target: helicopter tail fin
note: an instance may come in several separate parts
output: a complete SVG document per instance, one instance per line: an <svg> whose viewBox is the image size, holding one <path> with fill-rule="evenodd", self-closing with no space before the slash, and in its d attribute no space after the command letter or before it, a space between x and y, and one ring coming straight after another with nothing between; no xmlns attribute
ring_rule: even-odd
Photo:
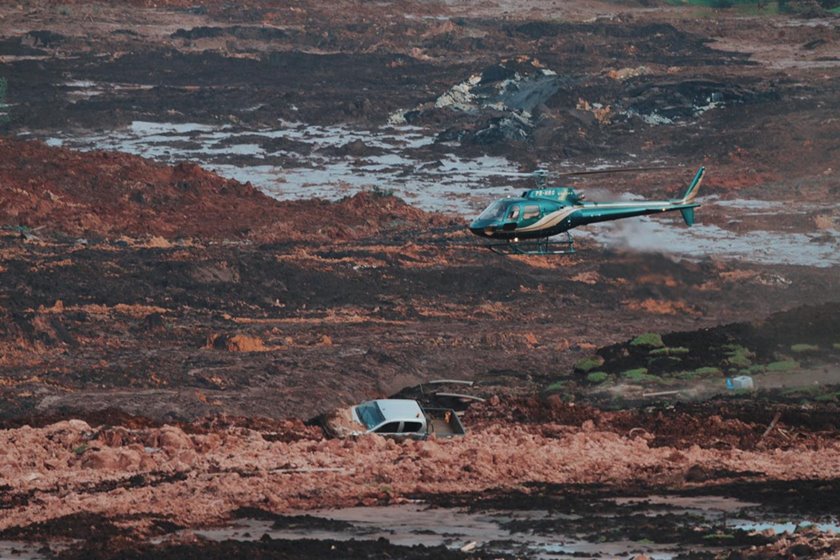
<svg viewBox="0 0 840 560"><path fill-rule="evenodd" d="M680 211L685 222L688 226L692 226L694 223L694 207L684 208L680 210Z"/></svg>
<svg viewBox="0 0 840 560"><path fill-rule="evenodd" d="M682 198L681 203L686 204L692 204L696 197L705 172L705 167L700 167L685 193L684 197ZM686 220L687 224L689 220L686 215L684 210L683 216ZM692 222L693 220L693 211L692 213Z"/></svg>

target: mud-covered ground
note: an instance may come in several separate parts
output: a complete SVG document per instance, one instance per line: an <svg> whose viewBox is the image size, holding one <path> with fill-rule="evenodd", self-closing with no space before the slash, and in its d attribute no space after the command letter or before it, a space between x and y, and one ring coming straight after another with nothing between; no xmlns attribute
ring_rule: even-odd
<svg viewBox="0 0 840 560"><path fill-rule="evenodd" d="M12 557L114 558L507 557L660 554L697 558L829 557L837 554L838 404L840 397L840 181L838 173L840 54L836 16L801 19L767 10L730 10L580 0L560 3L172 2L18 2L0 8L0 397L0 555ZM500 258L463 230L466 221L490 199L527 185L498 173L622 166L676 169L566 179L598 196L673 197L700 164L708 167L696 227L687 231L677 219L639 220L580 234L575 256ZM391 394L433 378L473 379L472 392L488 399L464 414L467 437L449 441L329 440L309 420L328 408ZM503 515L440 538L425 525L371 539L353 523L324 518L323 508L416 507L416 499L456 525L466 515ZM751 375L756 392L728 391L724 378ZM787 523L817 526L783 534ZM384 509L395 520L407 510Z"/></svg>

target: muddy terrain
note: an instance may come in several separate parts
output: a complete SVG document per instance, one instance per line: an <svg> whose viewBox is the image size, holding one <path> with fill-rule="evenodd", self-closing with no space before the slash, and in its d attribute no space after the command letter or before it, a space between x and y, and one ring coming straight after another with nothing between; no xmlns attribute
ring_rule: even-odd
<svg viewBox="0 0 840 560"><path fill-rule="evenodd" d="M840 474L840 171L840 33L836 14L813 7L780 14L774 4L718 10L673 2L219 2L30 2L0 6L0 545L2 558L572 558L830 558L840 553L838 497ZM499 257L464 227L488 202L534 185L512 174L543 167L556 173L622 167L646 169L615 175L561 176L593 200L677 197L699 165L708 168L694 228L673 217L635 219L575 231L577 254ZM470 392L485 399L463 413L467 436L448 440L328 439L316 422L320 412L368 399L417 393L413 386L440 377L475 381ZM752 390L726 384L735 377L750 377Z"/></svg>

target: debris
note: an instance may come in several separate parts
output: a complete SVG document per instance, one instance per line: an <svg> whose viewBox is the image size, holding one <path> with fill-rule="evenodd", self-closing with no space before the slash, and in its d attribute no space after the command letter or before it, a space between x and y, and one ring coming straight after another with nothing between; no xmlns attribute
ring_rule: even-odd
<svg viewBox="0 0 840 560"><path fill-rule="evenodd" d="M630 68L614 69L607 72L607 76L614 80L623 81L636 77L646 75L653 73L651 69L645 66L641 66L634 68Z"/></svg>
<svg viewBox="0 0 840 560"><path fill-rule="evenodd" d="M624 93L624 116L641 118L645 122L652 125L670 124L693 119L712 109L755 101L773 96L773 92L762 92L734 84L709 80L692 79L679 81L664 81L643 83L630 88Z"/></svg>
<svg viewBox="0 0 840 560"><path fill-rule="evenodd" d="M475 396L461 393L439 392L434 393L435 397L450 398L464 400L468 400L478 402L485 402L485 399Z"/></svg>
<svg viewBox="0 0 840 560"><path fill-rule="evenodd" d="M670 396L677 395L682 392L678 390L671 390L669 391L663 391L647 393L643 393L642 397L648 398L653 397Z"/></svg>
<svg viewBox="0 0 840 560"><path fill-rule="evenodd" d="M759 439L759 441L763 440L773 429L776 425L780 419L782 414L779 410L774 416L767 428L762 434Z"/></svg>
<svg viewBox="0 0 840 560"><path fill-rule="evenodd" d="M726 386L728 390L754 390L754 385L753 378L750 376L738 376L730 378L726 378Z"/></svg>
<svg viewBox="0 0 840 560"><path fill-rule="evenodd" d="M539 108L557 93L566 81L553 71L544 67L535 58L517 57L486 68L479 74L473 74L438 97L433 104L426 104L407 110L394 113L389 117L389 122L394 124L419 122L436 111L445 110L472 116L480 120L475 126L459 124L441 134L439 138L444 141L451 139L485 145L511 141L523 142L531 136L537 121L536 114Z"/></svg>
<svg viewBox="0 0 840 560"><path fill-rule="evenodd" d="M607 105L607 107L600 103L593 103L591 104L583 98L579 98L576 108L577 110L582 111L590 112L600 124L609 124L611 117L611 107Z"/></svg>
<svg viewBox="0 0 840 560"><path fill-rule="evenodd" d="M470 541L470 542L464 545L460 548L460 551L465 553L474 551L475 550L477 546L477 542L475 541Z"/></svg>
<svg viewBox="0 0 840 560"><path fill-rule="evenodd" d="M445 384L454 384L470 386L474 386L474 381L469 380L451 379L433 379L435 380L430 380L424 383L424 385Z"/></svg>

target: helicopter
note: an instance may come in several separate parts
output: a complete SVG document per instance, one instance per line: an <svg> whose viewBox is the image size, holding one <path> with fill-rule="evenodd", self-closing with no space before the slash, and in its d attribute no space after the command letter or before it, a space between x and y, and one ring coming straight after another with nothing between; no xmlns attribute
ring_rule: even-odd
<svg viewBox="0 0 840 560"><path fill-rule="evenodd" d="M584 202L584 194L565 186L550 187L544 186L548 171L540 170L527 175L538 178L538 188L525 191L520 197L510 197L494 201L475 219L470 223L469 228L473 234L502 242L487 245L492 251L502 254L545 255L570 254L575 252L573 239L569 230L579 226L599 222L679 210L688 227L694 224L694 209L701 205L695 201L706 169L701 166L681 198L662 201L628 201ZM550 241L551 237L563 233L567 234L564 241ZM599 173L591 171L578 173L573 175Z"/></svg>

